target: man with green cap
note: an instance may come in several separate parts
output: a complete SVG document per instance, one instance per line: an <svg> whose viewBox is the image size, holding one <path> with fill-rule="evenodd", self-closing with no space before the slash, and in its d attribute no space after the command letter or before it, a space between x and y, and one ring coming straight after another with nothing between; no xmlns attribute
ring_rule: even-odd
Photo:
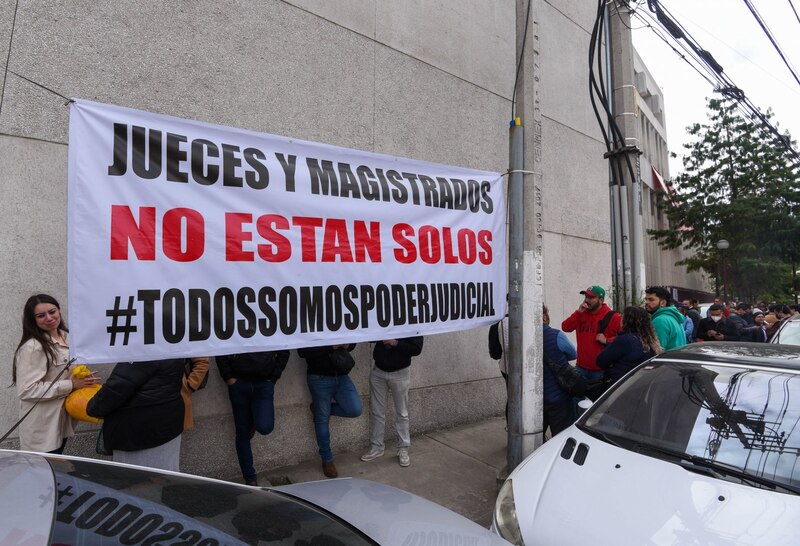
<svg viewBox="0 0 800 546"><path fill-rule="evenodd" d="M576 332L577 356L576 369L586 378L603 378L603 371L596 363L597 356L617 335L621 328L621 318L619 314L611 310L609 306L604 303L605 291L601 286L593 285L579 293L584 296L584 300L573 314L562 322L561 329L565 332Z"/></svg>

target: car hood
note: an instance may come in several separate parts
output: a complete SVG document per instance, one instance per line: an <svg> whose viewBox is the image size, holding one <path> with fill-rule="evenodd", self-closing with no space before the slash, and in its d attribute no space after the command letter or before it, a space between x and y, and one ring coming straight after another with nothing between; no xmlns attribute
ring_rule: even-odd
<svg viewBox="0 0 800 546"><path fill-rule="evenodd" d="M312 503L348 522L380 545L429 546L444 544L463 545L509 546L506 541L475 523L444 507L408 492L389 486L365 480L350 478L310 482L270 488L271 490L287 494Z"/></svg>
<svg viewBox="0 0 800 546"><path fill-rule="evenodd" d="M642 544L737 544L796 544L800 528L800 497L756 488L703 476L686 470L680 466L613 446L586 434L573 425L539 449L511 474L517 517L526 544L591 544L595 545ZM561 457L562 449L571 437L577 445L568 458Z"/></svg>

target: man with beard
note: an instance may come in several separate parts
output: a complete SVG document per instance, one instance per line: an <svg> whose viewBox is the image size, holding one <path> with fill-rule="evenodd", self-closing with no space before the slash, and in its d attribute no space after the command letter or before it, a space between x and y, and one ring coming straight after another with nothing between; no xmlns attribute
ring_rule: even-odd
<svg viewBox="0 0 800 546"><path fill-rule="evenodd" d="M685 318L675 306L671 304L671 298L669 293L664 287L647 287L645 291L645 298L644 307L651 315L653 326L662 346L665 351L686 345L686 338L683 325Z"/></svg>
<svg viewBox="0 0 800 546"><path fill-rule="evenodd" d="M617 335L621 327L621 318L619 314L611 310L609 306L604 303L605 291L602 287L594 285L579 293L584 295L584 300L577 309L567 319L562 322L561 329L565 332L576 332L577 352L576 370L585 377L592 379L599 379L603 377L603 371L596 363L596 357Z"/></svg>

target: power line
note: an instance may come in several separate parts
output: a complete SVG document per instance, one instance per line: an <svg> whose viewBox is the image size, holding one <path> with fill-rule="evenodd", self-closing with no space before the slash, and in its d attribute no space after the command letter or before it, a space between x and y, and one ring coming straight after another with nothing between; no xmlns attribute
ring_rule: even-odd
<svg viewBox="0 0 800 546"><path fill-rule="evenodd" d="M531 0L528 0L526 11L526 17L523 38L521 49L519 56L519 60L517 65L515 79L512 94L512 112L511 119L516 120L516 96L520 71L524 54L527 37L528 26L530 18L531 8Z"/></svg>
<svg viewBox="0 0 800 546"><path fill-rule="evenodd" d="M800 22L800 16L794 6L792 0L788 0L789 3L791 8L795 15L798 21L799 24Z"/></svg>
<svg viewBox="0 0 800 546"><path fill-rule="evenodd" d="M767 26L758 12L749 0L743 0L746 5L766 35L793 76L796 81L800 84L800 79L780 48L772 33Z"/></svg>
<svg viewBox="0 0 800 546"><path fill-rule="evenodd" d="M765 134L776 141L791 154L796 161L800 162L800 154L791 146L791 142L772 125L769 120L750 100L741 89L731 80L709 52L701 47L686 29L665 9L659 4L658 0L648 0L648 7L656 16L644 11L648 17L653 19L671 35L675 42L686 51L688 56L701 68L710 75L711 79L705 78L710 83L714 81L715 91L719 92L728 98L736 101L737 106L747 120L751 121ZM665 37L656 32L654 27L649 27L663 41ZM645 20L639 12L635 13L640 19ZM687 58L679 54L685 61L691 65ZM684 46L683 41L688 48Z"/></svg>

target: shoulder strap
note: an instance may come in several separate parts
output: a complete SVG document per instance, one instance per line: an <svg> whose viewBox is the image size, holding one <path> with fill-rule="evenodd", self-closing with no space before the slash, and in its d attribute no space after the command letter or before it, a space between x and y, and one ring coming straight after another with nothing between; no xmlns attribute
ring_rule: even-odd
<svg viewBox="0 0 800 546"><path fill-rule="evenodd" d="M610 309L603 318L598 325L597 334L603 333L604 334L610 323L616 311Z"/></svg>

